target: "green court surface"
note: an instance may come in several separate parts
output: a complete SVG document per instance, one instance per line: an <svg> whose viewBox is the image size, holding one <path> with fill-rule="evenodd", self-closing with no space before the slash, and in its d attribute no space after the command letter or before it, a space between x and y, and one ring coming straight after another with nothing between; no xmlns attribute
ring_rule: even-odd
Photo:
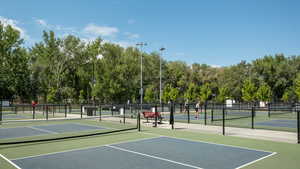
<svg viewBox="0 0 300 169"><path fill-rule="evenodd" d="M4 145L0 146L0 154L9 159L14 159L45 154L85 148L98 146L130 141L151 138L162 136L165 136L177 138L182 138L188 140L234 146L245 148L265 151L272 152L276 152L276 154L253 163L242 168L268 169L281 168L298 169L300 164L299 159L300 149L299 145L295 144L284 143L251 139L242 138L229 136L225 136L186 131L151 128L143 127L141 133L134 130L123 132L104 135L79 138L56 141L23 144L17 145ZM1 169L14 169L15 167L2 158L0 160L1 165L0 166ZM211 159L213 163L217 163L219 159ZM201 151L197 152L192 152L201 155Z"/></svg>

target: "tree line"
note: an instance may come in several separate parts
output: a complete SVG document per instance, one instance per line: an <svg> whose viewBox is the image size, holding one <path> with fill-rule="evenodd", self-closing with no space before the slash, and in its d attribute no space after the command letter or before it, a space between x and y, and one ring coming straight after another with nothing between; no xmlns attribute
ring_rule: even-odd
<svg viewBox="0 0 300 169"><path fill-rule="evenodd" d="M59 103L66 102L79 103L95 101L103 103L123 103L129 101L133 103L139 103L140 95L140 58L143 57L143 70L144 100L149 103L159 102L159 66L161 57L158 52L146 53L141 51L134 47L125 48L115 44L105 42L100 38L87 42L75 36L71 35L62 38L55 35L53 31L43 31L42 40L30 47L24 47L24 39L20 38L20 33L11 27L0 23L0 81L1 99L13 99L14 101L26 103L32 100L45 103ZM300 56L293 56L287 57L282 54L277 54L273 56L264 56L249 63L242 61L234 65L222 67L213 67L206 64L194 63L190 65L182 61L168 61L162 59L163 102L167 102L170 100L180 102L187 100L191 102L200 101L204 102L210 100L222 103L227 99L231 99L241 102L271 101L296 102L300 97Z"/></svg>

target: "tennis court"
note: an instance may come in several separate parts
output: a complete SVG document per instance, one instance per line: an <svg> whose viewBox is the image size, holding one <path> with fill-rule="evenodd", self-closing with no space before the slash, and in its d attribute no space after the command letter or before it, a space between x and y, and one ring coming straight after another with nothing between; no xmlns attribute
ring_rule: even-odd
<svg viewBox="0 0 300 169"><path fill-rule="evenodd" d="M85 124L69 123L65 124L59 124L47 125L27 126L23 127L5 128L0 128L0 139L12 138L21 137L35 136L39 135L54 134L70 132L83 131L93 130L106 129L106 128L98 126L89 125Z"/></svg>
<svg viewBox="0 0 300 169"><path fill-rule="evenodd" d="M280 127L291 128L296 129L297 127L297 120L270 120L266 121L260 122L255 123L255 125L262 126Z"/></svg>
<svg viewBox="0 0 300 169"><path fill-rule="evenodd" d="M177 169L199 168L216 169L220 169L239 168L276 154L277 153L264 151L224 145L193 141L182 139L167 137L157 137L153 138L125 142L117 144L112 144L96 147L80 149L35 156L12 159L12 162L23 169L36 169L41 168L46 169L59 168L70 169L75 167L90 169L99 167L109 169L121 168L126 169L139 168L148 169L146 168ZM217 160L219 162L213 162Z"/></svg>

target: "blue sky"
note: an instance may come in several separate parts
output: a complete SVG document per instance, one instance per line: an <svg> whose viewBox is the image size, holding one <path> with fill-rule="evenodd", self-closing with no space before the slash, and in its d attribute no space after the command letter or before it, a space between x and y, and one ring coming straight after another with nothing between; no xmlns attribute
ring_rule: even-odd
<svg viewBox="0 0 300 169"><path fill-rule="evenodd" d="M26 45L29 46L41 40L42 30L52 30L62 37L68 34L76 35L87 41L99 36L108 41L127 46L133 45L140 41L149 43L144 49L148 52L157 51L162 46L167 49L163 57L168 60L181 60L190 64L194 62L220 66L236 64L242 60L251 61L265 55L273 55L277 53L283 53L287 56L294 55L300 55L300 9L300 1L294 0L209 0L126 0L112 0L108 1L96 0L83 1L67 0L53 0L49 1L27 0L21 1L11 0L1 2L0 9L0 20L11 24L22 32L22 36L26 39Z"/></svg>

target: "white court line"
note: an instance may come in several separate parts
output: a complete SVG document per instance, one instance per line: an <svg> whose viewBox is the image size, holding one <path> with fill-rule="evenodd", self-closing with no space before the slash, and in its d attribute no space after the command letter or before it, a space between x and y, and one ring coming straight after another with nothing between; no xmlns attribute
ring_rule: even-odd
<svg viewBox="0 0 300 169"><path fill-rule="evenodd" d="M244 167L248 166L254 163L269 157L274 155L278 153L275 152L271 154L258 159L253 161L240 166L235 169L240 169Z"/></svg>
<svg viewBox="0 0 300 169"><path fill-rule="evenodd" d="M38 155L29 156L20 158L10 159L13 160L18 160L32 158L44 156L49 155L64 153L76 151L85 150L94 148L98 148L113 144L118 144L127 143L141 141L146 140L150 140L156 138L160 138L158 137L153 137L151 138L135 139L136 140L126 141L122 141L114 143L106 144L98 146L93 146L81 148L74 149L62 151L55 152L42 154Z"/></svg>
<svg viewBox="0 0 300 169"><path fill-rule="evenodd" d="M162 137L163 137L175 139L188 141L195 142L199 142L216 145L231 147L236 148L249 150L254 151L259 151L261 152L272 153L268 155L260 158L256 160L250 162L238 167L238 168L235 169L240 169L244 167L252 164L259 161L274 155L278 153L277 152L273 152L262 150L255 149L244 147L229 145L213 143L211 143L203 141L191 140L192 139L179 138L168 136L161 135L157 134L149 133L144 133L146 134L160 136L157 138Z"/></svg>
<svg viewBox="0 0 300 169"><path fill-rule="evenodd" d="M21 169L21 168L10 160L6 158L6 157L1 154L0 153L0 157L7 161L8 162L12 165L17 169Z"/></svg>
<svg viewBox="0 0 300 169"><path fill-rule="evenodd" d="M201 143L205 143L214 145L218 145L227 147L231 147L236 148L249 150L256 151L264 152L269 153L274 153L274 152L262 150L251 148L238 146L230 145L215 143L203 141L190 139L184 138L180 138L169 136L162 135L158 134L150 133L142 132L145 134L152 135L160 137L172 138L175 139L188 141Z"/></svg>
<svg viewBox="0 0 300 169"><path fill-rule="evenodd" d="M165 161L172 163L177 164L188 167L198 169L202 169L202 168L195 166L179 162L178 162L171 160L159 157L146 154L134 151L129 150L114 146L110 145L106 145L106 147L108 147L122 151L131 153L136 154L143 156L144 156L160 160Z"/></svg>
<svg viewBox="0 0 300 169"><path fill-rule="evenodd" d="M40 131L53 134L59 134L56 132L44 129L37 128L33 126L26 126L26 128L29 128Z"/></svg>

